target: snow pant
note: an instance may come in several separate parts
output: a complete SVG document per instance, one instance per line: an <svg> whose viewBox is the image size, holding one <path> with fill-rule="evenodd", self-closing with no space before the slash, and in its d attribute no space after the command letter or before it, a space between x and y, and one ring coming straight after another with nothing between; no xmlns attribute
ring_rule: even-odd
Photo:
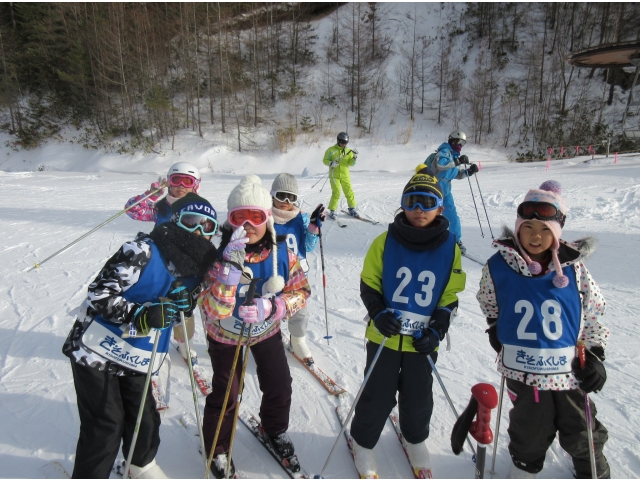
<svg viewBox="0 0 640 480"><path fill-rule="evenodd" d="M344 173L339 177L334 177L334 171L331 169L329 174L332 193L330 201L328 206L329 210L337 210L341 196L341 188L344 193L349 207L353 208L357 206L351 183L350 176L346 167L341 169Z"/></svg>
<svg viewBox="0 0 640 480"><path fill-rule="evenodd" d="M309 319L309 313L307 307L303 307L292 317L288 321L288 326L289 332L292 336L299 337L304 337L306 336Z"/></svg>
<svg viewBox="0 0 640 480"><path fill-rule="evenodd" d="M187 332L189 340L193 338L195 330L194 315L192 315L184 319L187 327ZM173 335L175 340L179 342L185 342L182 325L178 325L173 328Z"/></svg>
<svg viewBox="0 0 640 480"><path fill-rule="evenodd" d="M80 420L80 430L72 478L109 478L121 441L124 458L128 457L146 377L142 375L130 376L115 376L71 361L71 365L77 398L77 403ZM159 430L161 422L152 393L152 389L148 388L144 410L132 460L132 464L143 468L155 458L160 442Z"/></svg>
<svg viewBox="0 0 640 480"><path fill-rule="evenodd" d="M560 445L572 458L576 473L576 478L591 478L590 458L584 398L583 392L579 390L571 390L555 391L539 390L537 403L534 388L516 380L507 379L508 394L514 404L509 414L510 421L508 432L510 437L509 450L513 462L518 468L535 474L542 470L547 450L552 443L557 431ZM610 474L609 464L603 454L603 447L608 438L608 431L596 418L597 411L594 403L590 401L598 478L607 478Z"/></svg>
<svg viewBox="0 0 640 480"><path fill-rule="evenodd" d="M455 235L456 242L461 241L461 225L454 201L453 195L449 192L449 193L444 195L443 201L444 209L443 214L449 221L449 231Z"/></svg>
<svg viewBox="0 0 640 480"><path fill-rule="evenodd" d="M355 413L351 426L351 435L359 445L372 450L377 443L389 414L397 403L399 407L399 420L401 431L407 442L414 444L422 442L428 438L433 405L431 368L427 356L414 352L404 352L383 348L355 409ZM368 342L365 376L380 344ZM398 400L396 403L396 392L398 392Z"/></svg>
<svg viewBox="0 0 640 480"><path fill-rule="evenodd" d="M292 390L292 381L283 345L281 331L277 334L250 346L256 365L258 382L263 395L259 414L265 433L269 436L275 436L288 430ZM211 451L217 425L220 416L236 348L235 344L223 344L208 337L208 350L213 368L212 393L207 396L204 412L203 429L205 448L207 452ZM228 452L239 387L239 379L242 367L242 351L238 362L215 451L216 455Z"/></svg>

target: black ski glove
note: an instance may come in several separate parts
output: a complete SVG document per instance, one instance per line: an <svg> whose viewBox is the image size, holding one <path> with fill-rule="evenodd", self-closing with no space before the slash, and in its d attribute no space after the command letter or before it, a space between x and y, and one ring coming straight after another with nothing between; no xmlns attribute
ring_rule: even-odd
<svg viewBox="0 0 640 480"><path fill-rule="evenodd" d="M384 310L376 315L373 321L376 327L380 332L380 333L386 337L390 337L399 333L401 329L402 323L399 314L395 314L395 312L391 310Z"/></svg>
<svg viewBox="0 0 640 480"><path fill-rule="evenodd" d="M441 338L436 329L430 327L413 333L413 347L421 354L428 355L438 351Z"/></svg>
<svg viewBox="0 0 640 480"><path fill-rule="evenodd" d="M153 328L160 329L169 327L174 323L180 322L179 310L173 303L161 302L144 307L137 312L135 316L135 321L136 327L145 335Z"/></svg>
<svg viewBox="0 0 640 480"><path fill-rule="evenodd" d="M461 155L458 159L459 164L469 164L469 161L468 156L464 155Z"/></svg>
<svg viewBox="0 0 640 480"><path fill-rule="evenodd" d="M497 331L497 324L496 326L497 319L491 318L487 318L487 323L489 324L489 328L484 332L489 334L489 341L493 349L498 353L502 350L502 345L498 338Z"/></svg>
<svg viewBox="0 0 640 480"><path fill-rule="evenodd" d="M311 217L310 218L310 223L315 225L319 228L321 228L323 222L325 221L326 217L324 211L324 206L321 204L316 207L316 208L312 213Z"/></svg>
<svg viewBox="0 0 640 480"><path fill-rule="evenodd" d="M586 363L584 369L581 368L579 358L575 357L572 363L572 370L577 380L579 381L580 387L585 393L597 392L602 389L607 379L606 370L601 358L604 358L604 352L600 347L595 347L591 350L587 350L586 355Z"/></svg>
<svg viewBox="0 0 640 480"><path fill-rule="evenodd" d="M479 170L477 164L473 163L472 162L466 170L469 176L471 176L478 172Z"/></svg>
<svg viewBox="0 0 640 480"><path fill-rule="evenodd" d="M187 287L183 285L178 285L180 286L173 287L167 295L168 299L176 306L178 310L184 312L186 318L192 314L194 308L192 294ZM178 311L178 319L179 317L179 313Z"/></svg>

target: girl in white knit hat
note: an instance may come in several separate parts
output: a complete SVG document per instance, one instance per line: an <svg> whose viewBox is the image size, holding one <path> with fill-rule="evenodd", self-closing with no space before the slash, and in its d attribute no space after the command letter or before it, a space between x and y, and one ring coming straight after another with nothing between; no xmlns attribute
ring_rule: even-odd
<svg viewBox="0 0 640 480"><path fill-rule="evenodd" d="M570 243L560 239L567 211L560 184L551 180L529 191L518 207L514 233L505 228L502 238L494 241L493 247L498 249L484 267L477 298L489 325L489 341L498 355L498 371L505 376L508 394L513 403L508 431L510 438L509 450L513 464L509 478L532 478L543 469L546 452L557 434L562 448L571 455L577 478L592 478L585 408L585 392L599 392L606 382L606 371L603 363L609 331L600 321L605 310L605 302L598 287L583 262L584 258L594 251L595 243L591 237ZM595 405L589 399L596 461L597 478L610 478L610 470L602 448L608 437L606 428L596 419ZM580 365L577 346L583 343L587 349L584 368Z"/></svg>
<svg viewBox="0 0 640 480"><path fill-rule="evenodd" d="M325 218L324 209L321 203L311 214L311 218L299 208L298 184L295 177L288 173L281 173L274 179L271 189L273 204L272 212L274 220L276 233L285 237L287 245L298 257L305 274L310 270L305 256L316 248L318 241L320 228ZM291 345L294 353L298 358L302 359L309 365L314 363L311 352L308 347L306 337L309 315L306 307L299 310L288 322Z"/></svg>
<svg viewBox="0 0 640 480"><path fill-rule="evenodd" d="M228 458L233 416L237 402L241 364L237 364L226 412L221 410L235 352L238 342L249 343L256 365L258 382L263 393L260 415L266 439L283 458L292 457L294 448L287 434L291 401L291 377L282 341L280 322L289 319L305 306L310 293L309 284L296 255L288 249L284 238L277 240L271 210L272 202L271 195L261 184L259 177L249 174L233 189L228 199L228 220L222 228L221 250L223 255L206 274L201 295L203 312L208 336L209 352L214 372L212 383L213 392L207 397L204 414L203 433L207 454L211 450L216 427L221 413L224 417L211 468L213 474L220 478L224 477L224 468L230 461L232 474L234 470L232 459ZM238 286L248 276L258 279L256 294L261 295L249 306L243 306L247 285ZM252 324L251 337L247 338L249 327L244 329L244 338L240 339L242 324Z"/></svg>

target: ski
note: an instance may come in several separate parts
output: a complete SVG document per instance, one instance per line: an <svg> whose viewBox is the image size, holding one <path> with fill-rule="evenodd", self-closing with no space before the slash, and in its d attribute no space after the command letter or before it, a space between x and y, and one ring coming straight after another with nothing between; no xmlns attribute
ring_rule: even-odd
<svg viewBox="0 0 640 480"><path fill-rule="evenodd" d="M293 356L297 360L315 377L330 394L337 396L347 391L344 388L340 386L330 377L319 368L315 364L313 360L308 361L299 357L294 353L290 343L290 339L283 335L283 343L285 347Z"/></svg>
<svg viewBox="0 0 640 480"><path fill-rule="evenodd" d="M350 213L346 210L342 210L342 212L352 218L360 220L374 225L378 225L380 223L379 222L369 218L361 216L355 217L349 214Z"/></svg>
<svg viewBox="0 0 640 480"><path fill-rule="evenodd" d="M46 464L39 468L39 471L43 474L43 478L52 479L69 479L72 477L65 468L59 461L53 461Z"/></svg>
<svg viewBox="0 0 640 480"><path fill-rule="evenodd" d="M398 417L398 412L395 407L389 415L389 417L408 460L412 469L415 479L433 479L431 468L423 469L418 469L414 467L410 460L408 452L406 448L406 441L400 429Z"/></svg>
<svg viewBox="0 0 640 480"><path fill-rule="evenodd" d="M346 404L340 404L335 410L341 426L344 426L349 410L350 407ZM344 433L349 450L353 459L355 464L355 457L353 449L353 439L350 434L350 428L345 428ZM364 476L358 471L359 478L379 478L377 474L373 476Z"/></svg>
<svg viewBox="0 0 640 480"><path fill-rule="evenodd" d="M212 391L212 387L210 382L207 378L206 374L203 369L198 363L197 357L193 358L192 356L192 367L195 380L201 392L204 396L208 396ZM185 362L186 365L187 359L183 357L178 348L178 344L173 339L172 342Z"/></svg>
<svg viewBox="0 0 640 480"><path fill-rule="evenodd" d="M462 255L467 258L476 263L484 267L484 266L486 262L482 262L482 261L466 253L463 253Z"/></svg>
<svg viewBox="0 0 640 480"><path fill-rule="evenodd" d="M254 435L269 452L291 478L309 478L307 473L300 465L296 454L286 458L280 457L265 437L260 421L251 413L241 405L239 416L239 418L242 422Z"/></svg>
<svg viewBox="0 0 640 480"><path fill-rule="evenodd" d="M327 219L330 219L334 221L342 228L346 228L347 226L348 225L340 221L337 217L333 217L328 214L326 216Z"/></svg>

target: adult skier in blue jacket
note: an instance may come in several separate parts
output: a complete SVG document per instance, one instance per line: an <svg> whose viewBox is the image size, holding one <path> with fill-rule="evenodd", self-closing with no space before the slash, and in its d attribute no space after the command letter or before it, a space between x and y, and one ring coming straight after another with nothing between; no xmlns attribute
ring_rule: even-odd
<svg viewBox="0 0 640 480"><path fill-rule="evenodd" d="M464 132L456 130L449 135L448 141L439 146L436 152L435 157L431 162L427 158L427 163L436 175L442 186L444 207L443 215L449 220L450 224L449 229L454 235L462 253L466 254L466 249L462 243L461 238L461 224L456 209L451 189L451 181L454 179L463 179L478 172L478 165L469 162L467 155L460 155L461 149L466 143L466 136ZM468 167L463 166L468 163Z"/></svg>

